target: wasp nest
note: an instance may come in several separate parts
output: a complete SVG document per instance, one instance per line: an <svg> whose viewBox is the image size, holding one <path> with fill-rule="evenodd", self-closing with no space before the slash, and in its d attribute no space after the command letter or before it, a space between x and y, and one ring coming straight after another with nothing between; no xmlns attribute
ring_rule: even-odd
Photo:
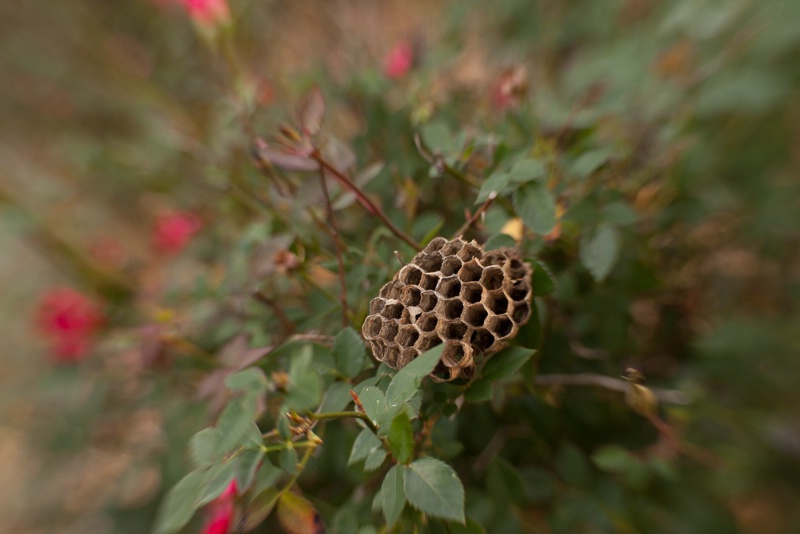
<svg viewBox="0 0 800 534"><path fill-rule="evenodd" d="M374 357L395 369L401 369L423 352L442 343L446 344L439 364L432 374L435 379L446 381L471 376L479 359L501 349L528 320L531 314L531 268L521 260L515 249L503 249L486 252L474 241L467 243L460 238L450 241L442 237L436 237L406 265L381 290L379 296L370 302L370 313L362 326L362 334L370 342Z"/></svg>

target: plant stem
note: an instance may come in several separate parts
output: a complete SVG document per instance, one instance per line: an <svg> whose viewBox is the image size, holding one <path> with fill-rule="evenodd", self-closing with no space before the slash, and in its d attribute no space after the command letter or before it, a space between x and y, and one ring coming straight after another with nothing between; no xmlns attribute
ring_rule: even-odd
<svg viewBox="0 0 800 534"><path fill-rule="evenodd" d="M322 169L329 172L341 183L355 194L359 201L369 212L378 217L389 230L397 237L418 251L422 248L411 238L394 225L377 205L375 205L363 191L348 177L323 158L319 151L316 150L309 156L319 163Z"/></svg>
<svg viewBox="0 0 800 534"><path fill-rule="evenodd" d="M313 451L319 444L314 442L306 441L299 442L291 442L291 446L288 442L280 443L275 445L267 446L262 446L261 449L264 453L268 453L280 451L288 449L309 449Z"/></svg>
<svg viewBox="0 0 800 534"><path fill-rule="evenodd" d="M330 222L330 231L335 245L340 286L340 298L342 309L342 314L343 328L347 328L349 324L349 313L347 301L347 293L344 264L342 250L342 244L335 219L334 212L332 207L324 170L320 168L319 175L324 196L326 209Z"/></svg>
<svg viewBox="0 0 800 534"><path fill-rule="evenodd" d="M379 429L370 418L365 413L356 411L343 411L341 412L313 413L308 414L308 417L315 420L339 419L350 418L354 418L361 419L376 435Z"/></svg>
<svg viewBox="0 0 800 534"><path fill-rule="evenodd" d="M486 211L495 199L497 197L497 193L493 191L486 200L480 207L464 224L459 230L455 233L454 238L463 236L477 221Z"/></svg>
<svg viewBox="0 0 800 534"><path fill-rule="evenodd" d="M537 385L563 385L586 386L596 386L624 393L631 387L627 381L603 375L589 374L543 374L536 376L535 381ZM681 391L650 388L659 401L670 404L683 405L691 404L691 400L687 394Z"/></svg>

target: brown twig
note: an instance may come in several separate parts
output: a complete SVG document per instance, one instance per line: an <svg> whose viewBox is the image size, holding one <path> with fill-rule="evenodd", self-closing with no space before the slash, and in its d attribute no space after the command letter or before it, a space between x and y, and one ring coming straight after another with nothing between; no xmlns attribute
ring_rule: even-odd
<svg viewBox="0 0 800 534"><path fill-rule="evenodd" d="M378 217L389 230L397 237L416 250L421 250L421 247L413 239L408 236L393 224L378 206L376 206L362 190L348 177L323 158L319 151L315 150L310 156L313 159L326 171L330 172L338 181L355 194L361 204L374 215Z"/></svg>
<svg viewBox="0 0 800 534"><path fill-rule="evenodd" d="M604 375L588 374L543 374L537 375L535 381L537 385L595 386L604 388L619 392L624 393L630 388L629 382ZM691 403L690 397L685 393L681 391L650 388L653 393L659 401L670 404L681 405L686 405Z"/></svg>
<svg viewBox="0 0 800 534"><path fill-rule="evenodd" d="M330 232L334 242L338 267L338 274L340 285L340 298L342 309L343 328L347 328L349 324L349 314L347 300L347 292L341 240L339 234L332 206L328 189L324 170L320 168L319 174L322 190L324 195L325 205L330 224Z"/></svg>
<svg viewBox="0 0 800 534"><path fill-rule="evenodd" d="M270 308L275 314L282 326L287 337L291 335L294 330L294 326L285 314L282 308L275 303L266 295L261 291L257 291L252 295L254 299Z"/></svg>
<svg viewBox="0 0 800 534"><path fill-rule="evenodd" d="M454 238L463 236L477 221L486 211L498 195L495 191L492 191L485 202L480 207L464 224L455 234Z"/></svg>

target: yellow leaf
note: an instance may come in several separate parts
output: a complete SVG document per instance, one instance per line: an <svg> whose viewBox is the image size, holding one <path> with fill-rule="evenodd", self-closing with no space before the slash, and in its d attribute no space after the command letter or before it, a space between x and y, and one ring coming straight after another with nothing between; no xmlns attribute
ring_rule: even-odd
<svg viewBox="0 0 800 534"><path fill-rule="evenodd" d="M510 236L517 241L519 241L522 239L524 231L524 225L520 218L515 218L506 222L499 232Z"/></svg>
<svg viewBox="0 0 800 534"><path fill-rule="evenodd" d="M277 506L277 512L279 521L284 529L289 534L322 534L325 530L320 517L313 505L307 500L301 496L286 492L280 499Z"/></svg>

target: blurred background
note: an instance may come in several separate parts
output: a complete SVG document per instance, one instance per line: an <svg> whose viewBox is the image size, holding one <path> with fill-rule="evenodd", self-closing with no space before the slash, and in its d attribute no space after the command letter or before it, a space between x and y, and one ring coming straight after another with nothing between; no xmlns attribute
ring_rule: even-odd
<svg viewBox="0 0 800 534"><path fill-rule="evenodd" d="M693 462L634 505L635 483L613 504L594 505L584 494L557 489L525 508L514 527L499 527L492 532L800 532L800 318L800 3L793 0L511 0L495 3L471 1L230 1L230 14L199 15L180 0L65 1L0 3L0 288L0 533L147 532L163 492L185 472L185 442L219 407L217 370L244 365L250 356L230 345L243 332L254 347L274 343L270 333L288 319L298 332L335 333L303 316L301 306L262 318L249 297L265 278L273 291L311 300L319 295L287 288L286 273L303 261L321 284L336 292L335 266L314 260L312 246L264 215L320 202L319 192L291 182L292 198L278 181L265 188L250 158L251 129L265 136L290 117L303 91L318 84L327 96L329 144L351 147L359 176L405 228L420 239L433 228L457 229L480 187L450 187L428 184L430 165L414 150L413 133L434 116L458 130L501 135L563 163L564 174L581 178L559 206L564 229L536 251L553 267L559 285L549 304L540 370L551 372L587 371L616 375L633 364L659 384L684 390L697 401L669 413ZM619 262L606 282L596 287L577 267L577 230L607 201L598 200L602 187L612 187L624 206L613 215L626 232ZM584 406L604 398L578 395L561 400L568 434L588 458L609 427ZM352 198L341 197L342 234L355 244L369 230ZM388 266L352 305L362 312ZM297 234L319 230L313 221L297 222ZM489 214L488 227L505 223L500 209Z"/></svg>

